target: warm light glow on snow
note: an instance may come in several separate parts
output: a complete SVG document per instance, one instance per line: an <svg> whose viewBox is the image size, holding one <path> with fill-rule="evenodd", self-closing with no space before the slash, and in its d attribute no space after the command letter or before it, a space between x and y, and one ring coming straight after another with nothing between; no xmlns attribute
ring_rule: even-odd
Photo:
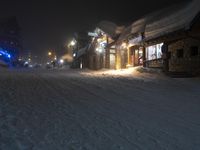
<svg viewBox="0 0 200 150"><path fill-rule="evenodd" d="M132 68L134 67L131 68L118 70L102 70L90 72L82 72L81 74L86 75L99 76L103 76L101 75L106 76L132 76L137 73L137 67Z"/></svg>

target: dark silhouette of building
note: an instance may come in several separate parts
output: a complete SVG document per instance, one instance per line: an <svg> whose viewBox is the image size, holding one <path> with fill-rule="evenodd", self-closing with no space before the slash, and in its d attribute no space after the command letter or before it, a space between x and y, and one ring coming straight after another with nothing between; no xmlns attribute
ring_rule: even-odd
<svg viewBox="0 0 200 150"><path fill-rule="evenodd" d="M6 18L1 18L0 21L0 60L5 62L9 64L11 64L17 61L20 55L20 53L22 50L21 39L20 32L20 28L18 23L16 17L10 17Z"/></svg>

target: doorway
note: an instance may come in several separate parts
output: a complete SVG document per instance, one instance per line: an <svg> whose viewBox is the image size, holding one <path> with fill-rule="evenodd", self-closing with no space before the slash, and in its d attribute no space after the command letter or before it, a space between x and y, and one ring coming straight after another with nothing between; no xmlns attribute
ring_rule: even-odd
<svg viewBox="0 0 200 150"><path fill-rule="evenodd" d="M110 69L115 69L115 65L116 59L115 54L110 54Z"/></svg>
<svg viewBox="0 0 200 150"><path fill-rule="evenodd" d="M130 52L132 60L131 61L133 66L139 66L143 65L143 48L138 46L135 46L131 47L131 54Z"/></svg>

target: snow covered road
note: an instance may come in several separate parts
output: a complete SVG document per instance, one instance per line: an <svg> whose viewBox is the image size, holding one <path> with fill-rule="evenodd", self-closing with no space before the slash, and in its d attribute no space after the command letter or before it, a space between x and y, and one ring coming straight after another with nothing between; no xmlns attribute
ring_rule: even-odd
<svg viewBox="0 0 200 150"><path fill-rule="evenodd" d="M101 71L97 72L72 70L18 70L0 70L0 150L200 150L200 78L186 79L174 79L156 74L140 73L136 71L125 72L121 71Z"/></svg>

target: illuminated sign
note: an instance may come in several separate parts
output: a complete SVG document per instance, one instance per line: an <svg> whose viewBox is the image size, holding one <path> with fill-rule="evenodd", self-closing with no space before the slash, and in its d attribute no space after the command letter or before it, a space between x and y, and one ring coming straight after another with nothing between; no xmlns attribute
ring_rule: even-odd
<svg viewBox="0 0 200 150"><path fill-rule="evenodd" d="M88 36L94 37L98 37L98 34L97 33L89 32L88 31Z"/></svg>

